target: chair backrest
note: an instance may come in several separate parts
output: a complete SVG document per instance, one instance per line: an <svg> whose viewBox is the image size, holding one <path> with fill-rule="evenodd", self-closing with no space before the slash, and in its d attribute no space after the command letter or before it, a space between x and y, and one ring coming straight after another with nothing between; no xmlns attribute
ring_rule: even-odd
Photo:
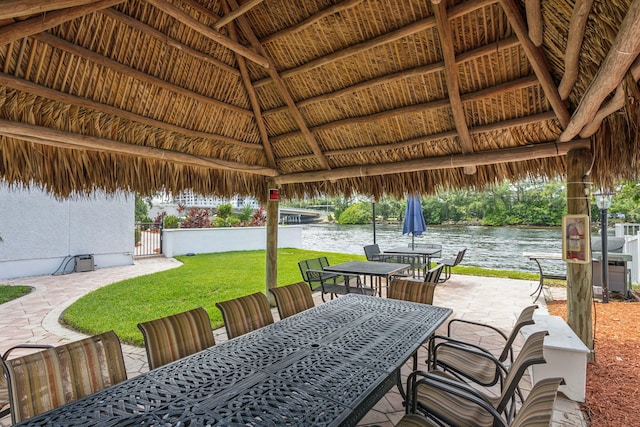
<svg viewBox="0 0 640 427"><path fill-rule="evenodd" d="M310 287L304 282L300 282L289 285L270 289L268 290L274 297L280 318L281 319L288 317L310 308L314 307L314 303Z"/></svg>
<svg viewBox="0 0 640 427"><path fill-rule="evenodd" d="M125 380L127 376L120 342L116 334L111 331L84 339L24 356L2 361L8 381L11 405L12 421L16 423L67 403L84 397Z"/></svg>
<svg viewBox="0 0 640 427"><path fill-rule="evenodd" d="M442 271L443 271L444 265L440 264L427 271L424 278L424 282L427 283L433 283L435 284L439 282Z"/></svg>
<svg viewBox="0 0 640 427"><path fill-rule="evenodd" d="M371 244L373 245L368 245L363 247L365 254L365 255L368 261L375 261L379 259L379 256L381 252L378 244Z"/></svg>
<svg viewBox="0 0 640 427"><path fill-rule="evenodd" d="M534 324L533 316L535 311L539 306L536 305L530 305L522 310L512 330L498 359L503 363L512 352L511 350L513 343L518 336L521 328L525 326Z"/></svg>
<svg viewBox="0 0 640 427"><path fill-rule="evenodd" d="M209 316L204 308L200 307L195 309L146 322L137 324L143 335L150 369L154 369L205 349L215 344Z"/></svg>
<svg viewBox="0 0 640 427"><path fill-rule="evenodd" d="M505 377L500 398L497 404L496 409L499 413L503 413L508 404L513 401L517 387L524 374L530 366L537 364L545 363L543 352L543 345L545 336L548 335L548 331L539 331L532 334L527 338L514 362Z"/></svg>
<svg viewBox="0 0 640 427"><path fill-rule="evenodd" d="M216 306L221 310L228 338L231 339L268 325L274 323L268 300L265 294L259 292L231 300L216 303Z"/></svg>
<svg viewBox="0 0 640 427"><path fill-rule="evenodd" d="M553 413L553 408L557 395L559 385L563 382L563 378L545 378L536 383L527 397L519 411L510 424L511 427L546 427L550 425L551 420Z"/></svg>
<svg viewBox="0 0 640 427"><path fill-rule="evenodd" d="M329 265L327 257L319 257L300 261L299 260L298 264L303 280L313 289L319 286L321 282L318 274L310 274L309 270L314 270L318 271L322 270Z"/></svg>
<svg viewBox="0 0 640 427"><path fill-rule="evenodd" d="M388 298L413 302L432 305L433 301L434 293L437 282L431 282L427 283L409 279L396 278L391 281L386 294Z"/></svg>
<svg viewBox="0 0 640 427"><path fill-rule="evenodd" d="M457 255L453 265L456 266L462 261L466 252L467 248L463 248L465 249L460 250Z"/></svg>

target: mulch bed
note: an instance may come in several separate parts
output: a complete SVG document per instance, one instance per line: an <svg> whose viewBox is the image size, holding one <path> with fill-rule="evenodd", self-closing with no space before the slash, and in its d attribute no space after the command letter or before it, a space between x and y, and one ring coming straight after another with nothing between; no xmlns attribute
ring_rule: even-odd
<svg viewBox="0 0 640 427"><path fill-rule="evenodd" d="M638 331L640 324L640 302L612 301L607 304L595 303L593 307L595 342L595 361L587 365L586 403L582 406L585 417L592 426L603 427L640 426L640 335ZM548 305L549 314L561 316L566 320L566 301L550 301Z"/></svg>

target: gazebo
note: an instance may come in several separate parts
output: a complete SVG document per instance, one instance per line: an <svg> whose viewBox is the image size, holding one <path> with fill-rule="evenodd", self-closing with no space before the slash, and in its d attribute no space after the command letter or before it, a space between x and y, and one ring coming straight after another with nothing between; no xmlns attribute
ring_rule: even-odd
<svg viewBox="0 0 640 427"><path fill-rule="evenodd" d="M640 1L622 0L342 0L51 0L6 0L0 14L0 178L9 185L37 185L59 196L123 189L148 194L161 190L177 193L187 189L204 194L253 196L266 202L271 188L285 198L358 193L378 197L384 194L431 193L441 188L476 188L505 179L564 176L567 180L569 214L589 213L590 185L610 186L615 180L638 176L638 79L640 75ZM591 266L568 265L569 323L591 349ZM275 257L276 215L272 215L268 257ZM275 286L275 267L268 268L268 286ZM273 214L278 204L272 200L267 207Z"/></svg>

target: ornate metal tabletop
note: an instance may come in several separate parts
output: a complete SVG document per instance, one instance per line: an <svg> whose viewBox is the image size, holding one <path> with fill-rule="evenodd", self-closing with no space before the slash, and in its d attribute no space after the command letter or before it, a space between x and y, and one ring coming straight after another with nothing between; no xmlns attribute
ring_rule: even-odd
<svg viewBox="0 0 640 427"><path fill-rule="evenodd" d="M206 350L157 369L28 420L19 425L93 426L218 426L354 426L395 383L397 371L412 354L451 313L450 309L375 297L349 294L253 332L216 345Z"/></svg>

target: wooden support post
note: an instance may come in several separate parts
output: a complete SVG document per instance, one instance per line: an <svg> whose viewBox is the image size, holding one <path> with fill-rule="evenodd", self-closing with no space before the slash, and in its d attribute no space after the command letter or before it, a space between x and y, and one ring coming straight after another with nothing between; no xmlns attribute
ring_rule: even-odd
<svg viewBox="0 0 640 427"><path fill-rule="evenodd" d="M592 264L567 263L567 314L568 324L585 345L593 351L592 308ZM590 214L590 190L589 185L586 181L592 158L591 150L582 148L569 151L567 155L567 214ZM593 361L593 354L589 355L588 361Z"/></svg>
<svg viewBox="0 0 640 427"><path fill-rule="evenodd" d="M271 305L275 307L275 301L268 290L277 287L277 259L278 237L279 209L279 200L267 200L267 227L266 250L266 293Z"/></svg>

